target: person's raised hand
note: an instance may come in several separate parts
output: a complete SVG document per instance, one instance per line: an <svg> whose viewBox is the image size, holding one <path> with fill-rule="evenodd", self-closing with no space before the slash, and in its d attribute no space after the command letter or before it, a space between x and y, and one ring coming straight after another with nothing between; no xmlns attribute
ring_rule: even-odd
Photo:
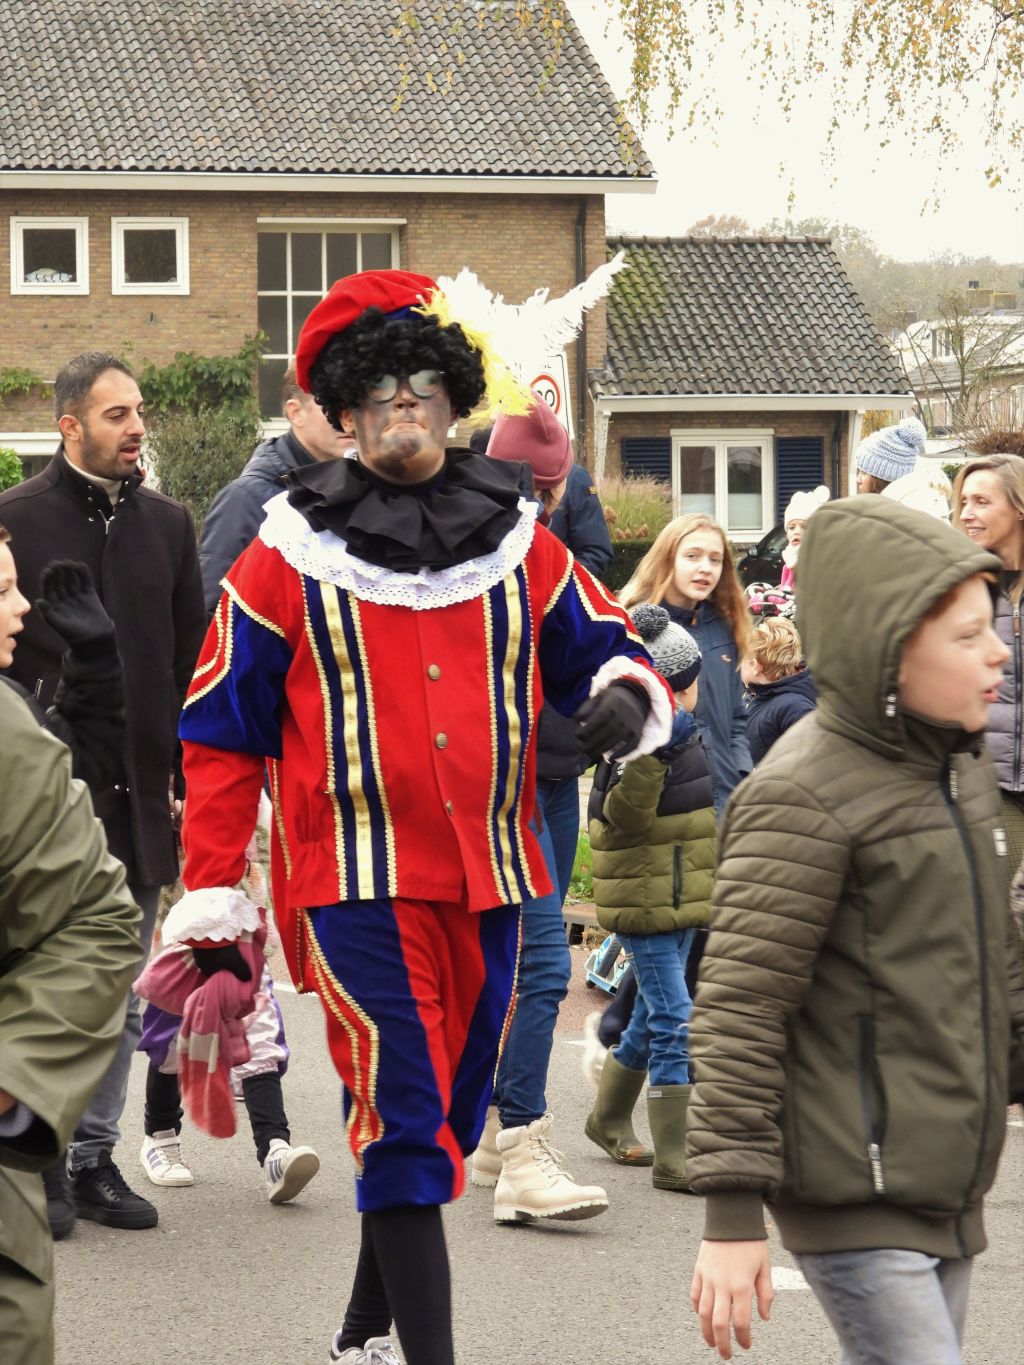
<svg viewBox="0 0 1024 1365"><path fill-rule="evenodd" d="M641 684L620 679L595 696L588 699L576 712L578 743L585 756L595 763L604 753L613 758L632 752L639 741L651 704L649 696Z"/></svg>
<svg viewBox="0 0 1024 1365"><path fill-rule="evenodd" d="M39 584L40 595L34 605L47 624L73 648L109 641L114 637L114 626L97 593L87 565L74 561L56 560L47 565L41 573Z"/></svg>
<svg viewBox="0 0 1024 1365"><path fill-rule="evenodd" d="M756 1296L760 1319L768 1321L774 1296L771 1278L771 1266L767 1241L705 1241L701 1243L690 1291L691 1303L700 1320L702 1335L707 1345L716 1349L723 1360L730 1360L733 1354L730 1327L738 1345L745 1350L751 1347L751 1304Z"/></svg>

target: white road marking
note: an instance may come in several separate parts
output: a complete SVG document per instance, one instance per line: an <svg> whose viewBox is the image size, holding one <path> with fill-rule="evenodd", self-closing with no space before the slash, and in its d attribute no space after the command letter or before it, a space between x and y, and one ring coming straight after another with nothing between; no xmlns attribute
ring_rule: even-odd
<svg viewBox="0 0 1024 1365"><path fill-rule="evenodd" d="M798 1269L781 1265L773 1265L771 1273L772 1283L774 1288L778 1290L809 1290L810 1287L806 1279Z"/></svg>

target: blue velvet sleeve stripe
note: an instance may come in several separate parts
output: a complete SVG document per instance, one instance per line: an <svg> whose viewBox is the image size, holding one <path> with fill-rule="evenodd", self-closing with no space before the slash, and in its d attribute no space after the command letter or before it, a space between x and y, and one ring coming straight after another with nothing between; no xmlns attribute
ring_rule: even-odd
<svg viewBox="0 0 1024 1365"><path fill-rule="evenodd" d="M226 613L226 631L216 658L207 668L205 681L200 685L197 673L181 716L179 732L181 739L220 749L280 759L282 755L281 719L284 701L284 681L293 657L285 638L253 618L232 601Z"/></svg>

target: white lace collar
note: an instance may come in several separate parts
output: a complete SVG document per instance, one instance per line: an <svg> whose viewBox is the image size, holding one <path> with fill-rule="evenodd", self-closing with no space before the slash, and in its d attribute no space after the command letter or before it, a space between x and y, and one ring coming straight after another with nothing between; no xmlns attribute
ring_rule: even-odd
<svg viewBox="0 0 1024 1365"><path fill-rule="evenodd" d="M302 515L290 505L287 493L281 493L266 503L266 514L258 536L268 547L276 549L295 571L350 591L357 599L377 604L403 606L418 610L436 609L476 598L504 579L522 561L531 545L536 527L537 505L520 498L518 505L519 519L493 552L441 570L422 569L413 574L373 565L350 554L345 541L330 531L315 532Z"/></svg>

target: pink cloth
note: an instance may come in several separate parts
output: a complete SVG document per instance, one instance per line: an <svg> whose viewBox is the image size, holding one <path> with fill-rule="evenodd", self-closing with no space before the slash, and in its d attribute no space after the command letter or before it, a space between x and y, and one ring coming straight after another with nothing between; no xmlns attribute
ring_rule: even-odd
<svg viewBox="0 0 1024 1365"><path fill-rule="evenodd" d="M231 1137L236 1132L235 1107L230 1085L230 1069L249 1060L251 1054L245 1031L245 1017L253 1012L263 970L266 927L264 923L251 938L240 938L236 945L251 971L251 979L243 983L229 971L220 971L207 978L195 964L191 950L178 946L168 947L151 960L133 986L137 994L160 1008L183 1017L178 1040L179 1078L184 1105L194 1123L215 1137Z"/></svg>
<svg viewBox="0 0 1024 1365"><path fill-rule="evenodd" d="M780 586L784 588L795 589L795 572L794 568L788 565L784 565L782 571L780 582Z"/></svg>

